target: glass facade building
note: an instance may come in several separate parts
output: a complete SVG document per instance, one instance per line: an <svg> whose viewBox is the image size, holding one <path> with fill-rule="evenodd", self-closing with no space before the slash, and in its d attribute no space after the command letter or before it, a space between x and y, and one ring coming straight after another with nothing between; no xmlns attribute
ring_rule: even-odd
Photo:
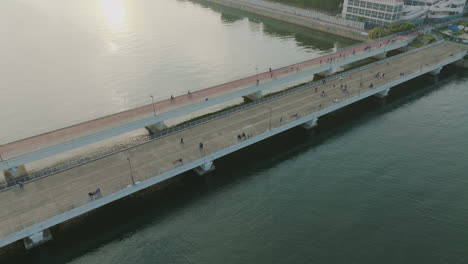
<svg viewBox="0 0 468 264"><path fill-rule="evenodd" d="M362 21L367 23L371 25L387 25L395 21L401 20L400 19L404 3L403 0L345 0L344 4L343 15L346 19L357 21Z"/></svg>
<svg viewBox="0 0 468 264"><path fill-rule="evenodd" d="M467 0L344 0L342 16L349 20L365 22L367 27L371 28L375 26L384 26L400 20L411 21L417 23L423 23L426 21L439 20L441 21L461 17Z"/></svg>

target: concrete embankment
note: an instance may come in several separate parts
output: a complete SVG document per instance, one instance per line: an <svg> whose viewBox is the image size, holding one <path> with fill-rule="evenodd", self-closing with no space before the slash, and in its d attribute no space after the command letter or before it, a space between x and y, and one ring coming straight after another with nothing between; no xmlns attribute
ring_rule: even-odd
<svg viewBox="0 0 468 264"><path fill-rule="evenodd" d="M221 5L246 11L252 13L289 23L313 29L359 41L367 41L368 39L366 31L328 22L323 21L309 17L302 16L284 11L279 9L274 9L269 7L251 4L243 1L229 0L202 0L205 1L215 3Z"/></svg>

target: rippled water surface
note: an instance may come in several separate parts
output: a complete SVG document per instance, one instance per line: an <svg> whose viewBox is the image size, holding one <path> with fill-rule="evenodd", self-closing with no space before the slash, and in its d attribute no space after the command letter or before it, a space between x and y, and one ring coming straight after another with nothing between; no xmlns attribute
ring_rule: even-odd
<svg viewBox="0 0 468 264"><path fill-rule="evenodd" d="M150 94L157 99L166 99L172 94L184 94L189 90L197 90L296 62L316 57L322 54L353 43L349 40L268 20L261 22L257 16L247 17L236 11L223 12L225 8L195 2L172 0L81 0L77 1L3 0L0 12L0 32L2 36L0 93L2 132L0 136L0 144L106 115L151 102Z"/></svg>

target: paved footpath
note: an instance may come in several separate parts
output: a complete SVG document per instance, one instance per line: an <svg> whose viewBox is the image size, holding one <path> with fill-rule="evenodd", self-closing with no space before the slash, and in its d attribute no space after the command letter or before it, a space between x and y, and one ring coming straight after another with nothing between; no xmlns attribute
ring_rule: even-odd
<svg viewBox="0 0 468 264"><path fill-rule="evenodd" d="M179 158L187 163L239 143L237 136L242 133L250 134L254 137L263 134L271 127L275 128L293 121L299 116L304 116L336 104L335 99L341 101L355 97L359 94L401 78L400 73L409 74L420 70L421 65L435 64L454 54L465 52L466 47L446 42L394 60L389 64L379 64L372 68L355 73L342 79L337 79L315 88L306 89L222 118L144 144L125 151L25 184L23 189L17 188L0 191L0 238L29 226L43 221L89 202L88 193L100 188L104 196L111 194L128 187L131 183L130 162L135 180L141 182L177 167ZM385 78L375 78L376 72L385 72ZM348 91L340 89L341 84L347 85ZM198 149L201 141L204 145L204 150ZM184 144L180 144L180 138L184 138ZM374 88L369 88L370 83L374 84ZM327 96L321 95L324 90Z"/></svg>
<svg viewBox="0 0 468 264"><path fill-rule="evenodd" d="M202 102L207 98L209 99L244 89L255 85L257 81L264 83L283 78L299 71L317 68L331 61L337 61L355 55L359 55L365 53L367 48L378 48L383 47L393 41L406 40L412 36L404 35L368 43L342 50L338 52L284 67L267 72L233 81L212 87L197 91L192 91L190 96L187 94L175 96L174 100L168 99L156 102L154 106L159 114L171 111ZM5 160L35 151L36 150L66 142L85 136L94 134L153 116L153 105L149 104L143 106L68 127L20 140L0 145L0 154Z"/></svg>

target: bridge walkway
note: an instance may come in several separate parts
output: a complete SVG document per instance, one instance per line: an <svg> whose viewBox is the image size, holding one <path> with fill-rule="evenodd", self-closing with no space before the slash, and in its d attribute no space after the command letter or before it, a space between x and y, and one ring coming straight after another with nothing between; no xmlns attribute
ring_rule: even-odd
<svg viewBox="0 0 468 264"><path fill-rule="evenodd" d="M347 64L405 46L414 38L413 34L393 36L368 43L354 45L334 53L277 69L212 87L198 91L192 91L191 95L186 94L177 96L173 100L168 99L157 102L146 105L111 115L42 134L28 138L0 145L0 154L4 161L0 161L0 169L6 169L44 158L66 151L87 145L132 131L153 124L174 118L187 115L205 108L220 104L260 91L289 87L312 80L314 74L334 69ZM157 116L153 115L156 108ZM259 85L255 84L259 79Z"/></svg>
<svg viewBox="0 0 468 264"><path fill-rule="evenodd" d="M389 59L389 64L381 63L369 69L364 69L348 75L344 74L342 79L335 79L313 88L299 90L288 95L180 132L105 157L26 184L21 188L10 189L0 192L0 246L3 246L112 201L205 163L210 162L221 156L254 143L267 137L306 122L305 118L315 118L366 97L390 85L394 85L422 74L467 55L465 46L444 42L395 59ZM101 189L103 197L94 201L90 201L87 194L97 188ZM237 136L243 132L252 137L239 141ZM376 72L385 72L385 78L375 78ZM348 88L347 93L340 88L340 84L346 84ZM198 147L201 141L204 145L203 151ZM184 138L184 144L180 144L180 138ZM326 92L326 96L321 95L322 90ZM136 184L132 186L132 176ZM372 82L373 88L368 87ZM180 158L182 163L177 163Z"/></svg>

